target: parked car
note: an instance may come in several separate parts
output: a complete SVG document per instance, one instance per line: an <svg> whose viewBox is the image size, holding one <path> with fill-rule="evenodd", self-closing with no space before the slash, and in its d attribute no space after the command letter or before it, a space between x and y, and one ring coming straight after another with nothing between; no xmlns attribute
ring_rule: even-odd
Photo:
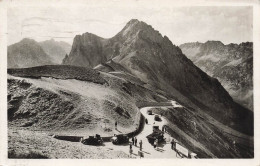
<svg viewBox="0 0 260 166"><path fill-rule="evenodd" d="M84 137L81 141L81 143L82 143L86 145L100 145L104 142L103 141L100 135L98 134L95 135L97 136L89 136L89 138L84 139Z"/></svg>
<svg viewBox="0 0 260 166"><path fill-rule="evenodd" d="M147 113L148 115L152 115L152 113L153 115L152 110L148 110Z"/></svg>
<svg viewBox="0 0 260 166"><path fill-rule="evenodd" d="M129 137L128 136L124 134L119 134L121 135L115 135L115 136L111 138L111 142L116 145L121 144L128 143L129 141Z"/></svg>
<svg viewBox="0 0 260 166"><path fill-rule="evenodd" d="M145 138L147 138L149 143L151 143L153 145L155 140L156 140L157 138L159 143L165 141L164 136L164 132L160 131L162 130L157 129L152 132L154 133L152 133Z"/></svg>
<svg viewBox="0 0 260 166"><path fill-rule="evenodd" d="M157 131L158 129L159 131L159 126L153 126L153 132Z"/></svg>
<svg viewBox="0 0 260 166"><path fill-rule="evenodd" d="M160 119L159 115L155 115L154 118L155 121L161 121L161 117Z"/></svg>

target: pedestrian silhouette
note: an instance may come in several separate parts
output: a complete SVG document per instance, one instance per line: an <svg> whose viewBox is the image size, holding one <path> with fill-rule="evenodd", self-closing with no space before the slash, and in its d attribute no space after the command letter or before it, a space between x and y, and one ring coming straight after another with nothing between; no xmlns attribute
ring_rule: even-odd
<svg viewBox="0 0 260 166"><path fill-rule="evenodd" d="M142 151L142 141L141 139L139 143L140 147L140 151Z"/></svg>
<svg viewBox="0 0 260 166"><path fill-rule="evenodd" d="M129 149L130 148L129 150L130 154L131 157L133 152L132 148L132 144L130 143Z"/></svg>

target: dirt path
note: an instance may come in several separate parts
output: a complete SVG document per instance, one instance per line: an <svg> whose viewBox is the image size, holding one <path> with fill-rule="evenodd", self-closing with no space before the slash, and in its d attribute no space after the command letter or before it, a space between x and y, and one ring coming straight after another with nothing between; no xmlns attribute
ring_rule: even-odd
<svg viewBox="0 0 260 166"><path fill-rule="evenodd" d="M154 149L154 147L149 143L147 138L145 137L150 134L151 134L153 129L153 125L159 126L159 129L162 129L162 126L166 124L168 122L162 117L161 116L162 121L158 122L159 121L154 121L154 118L155 114L151 115L148 115L147 112L150 109L154 107L145 107L141 109L140 110L140 111L148 121L148 124L145 124L143 131L138 135L136 137L138 141L137 146L133 146L133 153L132 157L138 157L139 146L139 142L141 139L143 143L143 147L142 151L144 155L144 158L179 158L181 157L177 156L175 151L171 149L170 138L170 134L169 136L166 132L164 135L165 139L166 137L166 142L164 143L160 143L158 147L158 149ZM110 142L106 142L108 143L105 143L105 147L115 150L119 150L129 154L129 146L128 144L122 145L114 145Z"/></svg>

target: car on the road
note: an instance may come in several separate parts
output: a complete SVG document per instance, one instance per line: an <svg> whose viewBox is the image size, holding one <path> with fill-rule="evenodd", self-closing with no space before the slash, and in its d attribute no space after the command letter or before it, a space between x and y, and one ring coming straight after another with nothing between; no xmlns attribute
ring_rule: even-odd
<svg viewBox="0 0 260 166"><path fill-rule="evenodd" d="M116 145L127 143L129 143L129 137L128 136L124 134L119 134L121 135L116 135L111 138L111 142Z"/></svg>
<svg viewBox="0 0 260 166"><path fill-rule="evenodd" d="M153 133L149 134L146 138L149 140L147 141L153 145L155 140L157 139L159 143L165 141L164 136L164 132L160 131L162 130L156 129L158 130L154 130Z"/></svg>
<svg viewBox="0 0 260 166"><path fill-rule="evenodd" d="M161 117L160 119L159 115L155 115L154 118L155 121L161 121Z"/></svg>
<svg viewBox="0 0 260 166"><path fill-rule="evenodd" d="M87 138L85 138L81 139L81 143L85 144L86 145L100 145L104 142L103 141L100 135L98 134L95 135L97 136L90 136Z"/></svg>
<svg viewBox="0 0 260 166"><path fill-rule="evenodd" d="M152 113L153 115L152 110L148 110L147 113L148 115L152 115Z"/></svg>
<svg viewBox="0 0 260 166"><path fill-rule="evenodd" d="M158 129L159 131L159 126L153 126L153 132L157 131Z"/></svg>

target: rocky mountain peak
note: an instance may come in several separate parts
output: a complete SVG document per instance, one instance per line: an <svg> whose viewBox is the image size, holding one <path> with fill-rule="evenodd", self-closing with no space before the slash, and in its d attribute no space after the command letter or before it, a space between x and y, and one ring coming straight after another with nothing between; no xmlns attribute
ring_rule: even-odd
<svg viewBox="0 0 260 166"><path fill-rule="evenodd" d="M209 48L215 48L213 47L217 48L215 47L221 47L226 46L220 41L207 41L207 43L206 41L204 45Z"/></svg>
<svg viewBox="0 0 260 166"><path fill-rule="evenodd" d="M36 44L38 43L34 40L29 38L25 38L23 39L19 42L17 44L21 43L22 44Z"/></svg>
<svg viewBox="0 0 260 166"><path fill-rule="evenodd" d="M131 19L133 20L130 20L122 30L122 31L119 32L117 36L120 36L124 38L133 38L135 39L139 37L140 38L145 40L149 40L153 42L160 43L162 42L163 38L163 36L159 33L160 32L156 30L150 25L149 25L142 21L140 21L136 19Z"/></svg>
<svg viewBox="0 0 260 166"><path fill-rule="evenodd" d="M95 42L95 45L98 41L99 43L103 38L100 37L91 33L85 32L87 33L85 33L81 35L76 35L73 42L73 46L72 47L75 45L80 44L85 45L92 44L90 43Z"/></svg>

